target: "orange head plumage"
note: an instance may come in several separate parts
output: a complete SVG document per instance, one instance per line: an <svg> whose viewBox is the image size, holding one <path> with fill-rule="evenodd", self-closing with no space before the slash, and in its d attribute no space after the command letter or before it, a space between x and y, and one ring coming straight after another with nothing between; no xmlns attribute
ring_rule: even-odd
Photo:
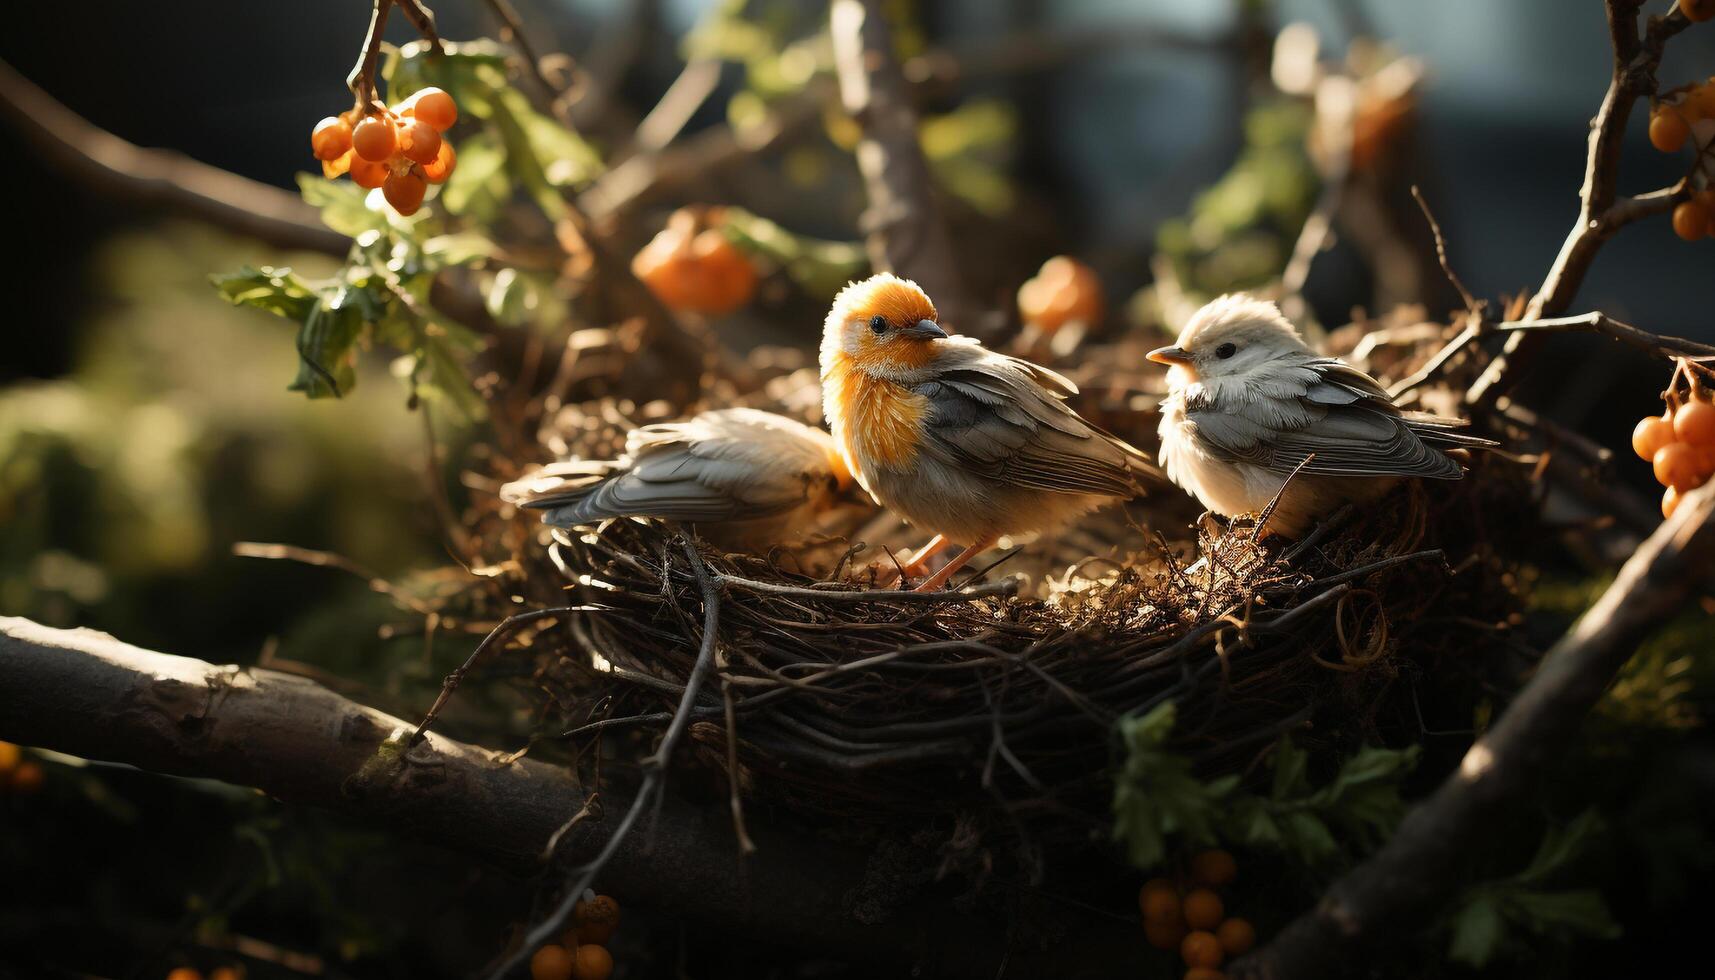
<svg viewBox="0 0 1715 980"><path fill-rule="evenodd" d="M934 304L915 283L884 273L848 285L836 298L825 322L821 359L825 414L842 456L857 479L867 487L865 469L876 464L902 466L915 456L921 422L927 412L926 398L908 389L912 379L931 367L941 346L951 342L938 323Z"/></svg>
<svg viewBox="0 0 1715 980"><path fill-rule="evenodd" d="M880 377L924 367L933 360L937 343L948 336L938 323L936 309L927 295L913 282L885 272L850 284L837 295L825 321L821 357L823 371L826 375L839 355L849 359L850 367Z"/></svg>

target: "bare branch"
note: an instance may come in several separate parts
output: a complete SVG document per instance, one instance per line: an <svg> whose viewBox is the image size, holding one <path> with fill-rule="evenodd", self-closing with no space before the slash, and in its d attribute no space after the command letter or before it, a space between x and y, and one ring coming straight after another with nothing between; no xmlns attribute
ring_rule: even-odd
<svg viewBox="0 0 1715 980"><path fill-rule="evenodd" d="M315 210L293 193L202 163L175 152L141 148L89 123L5 63L0 61L0 115L62 171L101 192L146 205L166 205L235 232L278 246L342 256L349 250L349 239L321 225Z"/></svg>
<svg viewBox="0 0 1715 980"><path fill-rule="evenodd" d="M1545 279L1526 310L1525 319L1557 316L1569 308L1602 245L1623 227L1642 218L1667 211L1690 193L1687 180L1638 197L1621 197L1617 191L1621 152L1632 107L1639 99L1651 96L1657 89L1656 73L1667 41L1690 24L1677 7L1665 18L1651 17L1643 36L1639 36L1638 19L1643 0L1607 0L1606 7L1614 58L1611 82L1591 127L1585 176L1580 192L1580 213ZM1524 361L1529 334L1517 333L1507 338L1502 350L1467 393L1467 403L1486 402L1501 393L1505 381Z"/></svg>
<svg viewBox="0 0 1715 980"><path fill-rule="evenodd" d="M1663 523L1624 566L1612 586L1545 656L1538 671L1494 725L1469 749L1458 770L1409 814L1379 853L1334 884L1314 909L1286 927L1270 944L1229 968L1229 976L1281 980L1329 976L1337 964L1352 964L1362 946L1402 934L1421 923L1460 883L1471 841L1505 818L1506 809L1531 791L1561 750L1573 739L1584 717L1638 645L1694 596L1715 566L1715 486L1706 486L1686 496L1673 518Z"/></svg>
<svg viewBox="0 0 1715 980"><path fill-rule="evenodd" d="M905 79L894 56L890 30L880 0L834 0L830 7L830 27L842 102L864 131L856 159L864 178L869 205L863 219L872 266L913 279L933 297L946 322L966 326L975 310L960 277L927 162L918 139L918 120Z"/></svg>

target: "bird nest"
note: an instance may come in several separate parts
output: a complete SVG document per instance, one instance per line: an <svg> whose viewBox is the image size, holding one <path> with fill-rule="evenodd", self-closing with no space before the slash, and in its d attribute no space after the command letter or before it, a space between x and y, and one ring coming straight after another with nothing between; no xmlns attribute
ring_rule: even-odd
<svg viewBox="0 0 1715 980"><path fill-rule="evenodd" d="M1419 740L1424 702L1443 702L1451 685L1466 710L1503 624L1515 611L1512 568L1484 539L1484 522L1522 501L1512 466L1478 460L1469 478L1456 484L1404 485L1378 506L1335 515L1297 542L1259 533L1254 520L1160 520L1184 502L1171 496L1101 512L1058 541L1025 548L1058 556L1073 541L1083 558L1027 577L1005 563L972 576L961 590L921 596L882 588L865 556L902 550L917 538L896 522L768 555L725 554L683 529L635 519L554 535L549 554L571 597L572 656L584 662L576 703L599 706L571 726L573 744L682 725L696 757L747 803L847 825L976 815L989 826L1087 839L1107 821L1119 721L1170 701L1177 705L1176 746L1206 775L1247 770L1285 732L1329 748ZM610 448L621 434L623 414L589 408L562 431L562 450Z"/></svg>
<svg viewBox="0 0 1715 980"><path fill-rule="evenodd" d="M1404 484L1377 504L1333 515L1296 542L1267 534L1254 520L1199 517L1189 497L1170 491L1092 514L1050 538L1013 548L944 592L921 595L880 586L877 571L924 536L866 503L833 532L761 555L726 553L685 528L634 519L549 534L536 520L489 499L478 534L514 557L483 571L492 590L475 617L516 612L449 681L442 702L477 661L488 678L527 678L542 722L556 715L577 764L597 784L652 776L674 746L680 788L730 793L736 816L750 808L846 833L939 830L965 854L993 837L1078 847L1107 835L1114 770L1123 760L1118 723L1171 701L1177 711L1171 744L1205 776L1252 772L1284 733L1330 762L1362 744L1413 744L1438 723L1463 728L1479 696L1519 671L1507 626L1517 620L1520 540L1541 524L1528 470L1501 456L1475 458L1464 481ZM611 458L633 425L685 416L712 405L749 405L816 422L816 373L807 353L771 348L752 353L746 378L705 377L700 405L627 398L618 377L593 366L542 414L540 457ZM1144 338L1080 354L1078 411L1146 449L1151 448L1160 373L1143 369ZM1439 347L1448 331L1413 323L1346 333L1408 339L1373 346L1358 359L1384 378L1409 376ZM483 657L504 638L527 659ZM1421 387L1419 405L1440 394Z"/></svg>

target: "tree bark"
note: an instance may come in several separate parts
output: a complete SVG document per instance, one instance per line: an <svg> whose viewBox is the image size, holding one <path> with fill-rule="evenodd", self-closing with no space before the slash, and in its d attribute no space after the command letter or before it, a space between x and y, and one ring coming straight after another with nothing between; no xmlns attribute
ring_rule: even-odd
<svg viewBox="0 0 1715 980"><path fill-rule="evenodd" d="M834 0L830 8L830 25L842 103L864 132L856 153L869 204L863 220L867 248L873 267L915 280L933 299L941 321L957 329L971 329L970 317L977 312L966 291L918 135L918 120L907 84L893 51L890 31L879 0Z"/></svg>
<svg viewBox="0 0 1715 980"><path fill-rule="evenodd" d="M413 725L353 702L307 679L264 669L221 665L139 649L92 630L55 630L21 619L0 617L0 738L163 773L212 778L260 789L284 802L328 807L526 873L541 870L546 843L584 806L590 792L567 769L528 758L502 765L495 753L432 733L406 753L401 748ZM629 902L682 916L774 946L796 947L830 958L949 976L993 977L1004 962L1013 974L1103 978L1141 969L1142 945L1135 925L1059 906L1037 919L1055 942L1015 943L1008 922L959 912L926 890L934 856L885 845L864 850L753 824L757 855L740 861L725 805L694 806L669 796L655 820L627 839L601 876L601 887ZM602 788L600 813L567 829L556 852L560 858L579 862L595 852L630 799L622 789Z"/></svg>

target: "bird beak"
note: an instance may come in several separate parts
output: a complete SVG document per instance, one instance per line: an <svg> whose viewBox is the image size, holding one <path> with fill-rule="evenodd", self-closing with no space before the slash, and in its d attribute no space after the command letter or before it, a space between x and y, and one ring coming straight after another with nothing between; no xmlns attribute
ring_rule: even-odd
<svg viewBox="0 0 1715 980"><path fill-rule="evenodd" d="M912 326L900 329L898 333L902 336L921 340L944 339L949 336L938 324L931 320L924 319Z"/></svg>
<svg viewBox="0 0 1715 980"><path fill-rule="evenodd" d="M1148 360L1158 363L1170 365L1190 365L1193 360L1191 354L1183 349L1175 346L1168 346L1151 351L1147 356Z"/></svg>

